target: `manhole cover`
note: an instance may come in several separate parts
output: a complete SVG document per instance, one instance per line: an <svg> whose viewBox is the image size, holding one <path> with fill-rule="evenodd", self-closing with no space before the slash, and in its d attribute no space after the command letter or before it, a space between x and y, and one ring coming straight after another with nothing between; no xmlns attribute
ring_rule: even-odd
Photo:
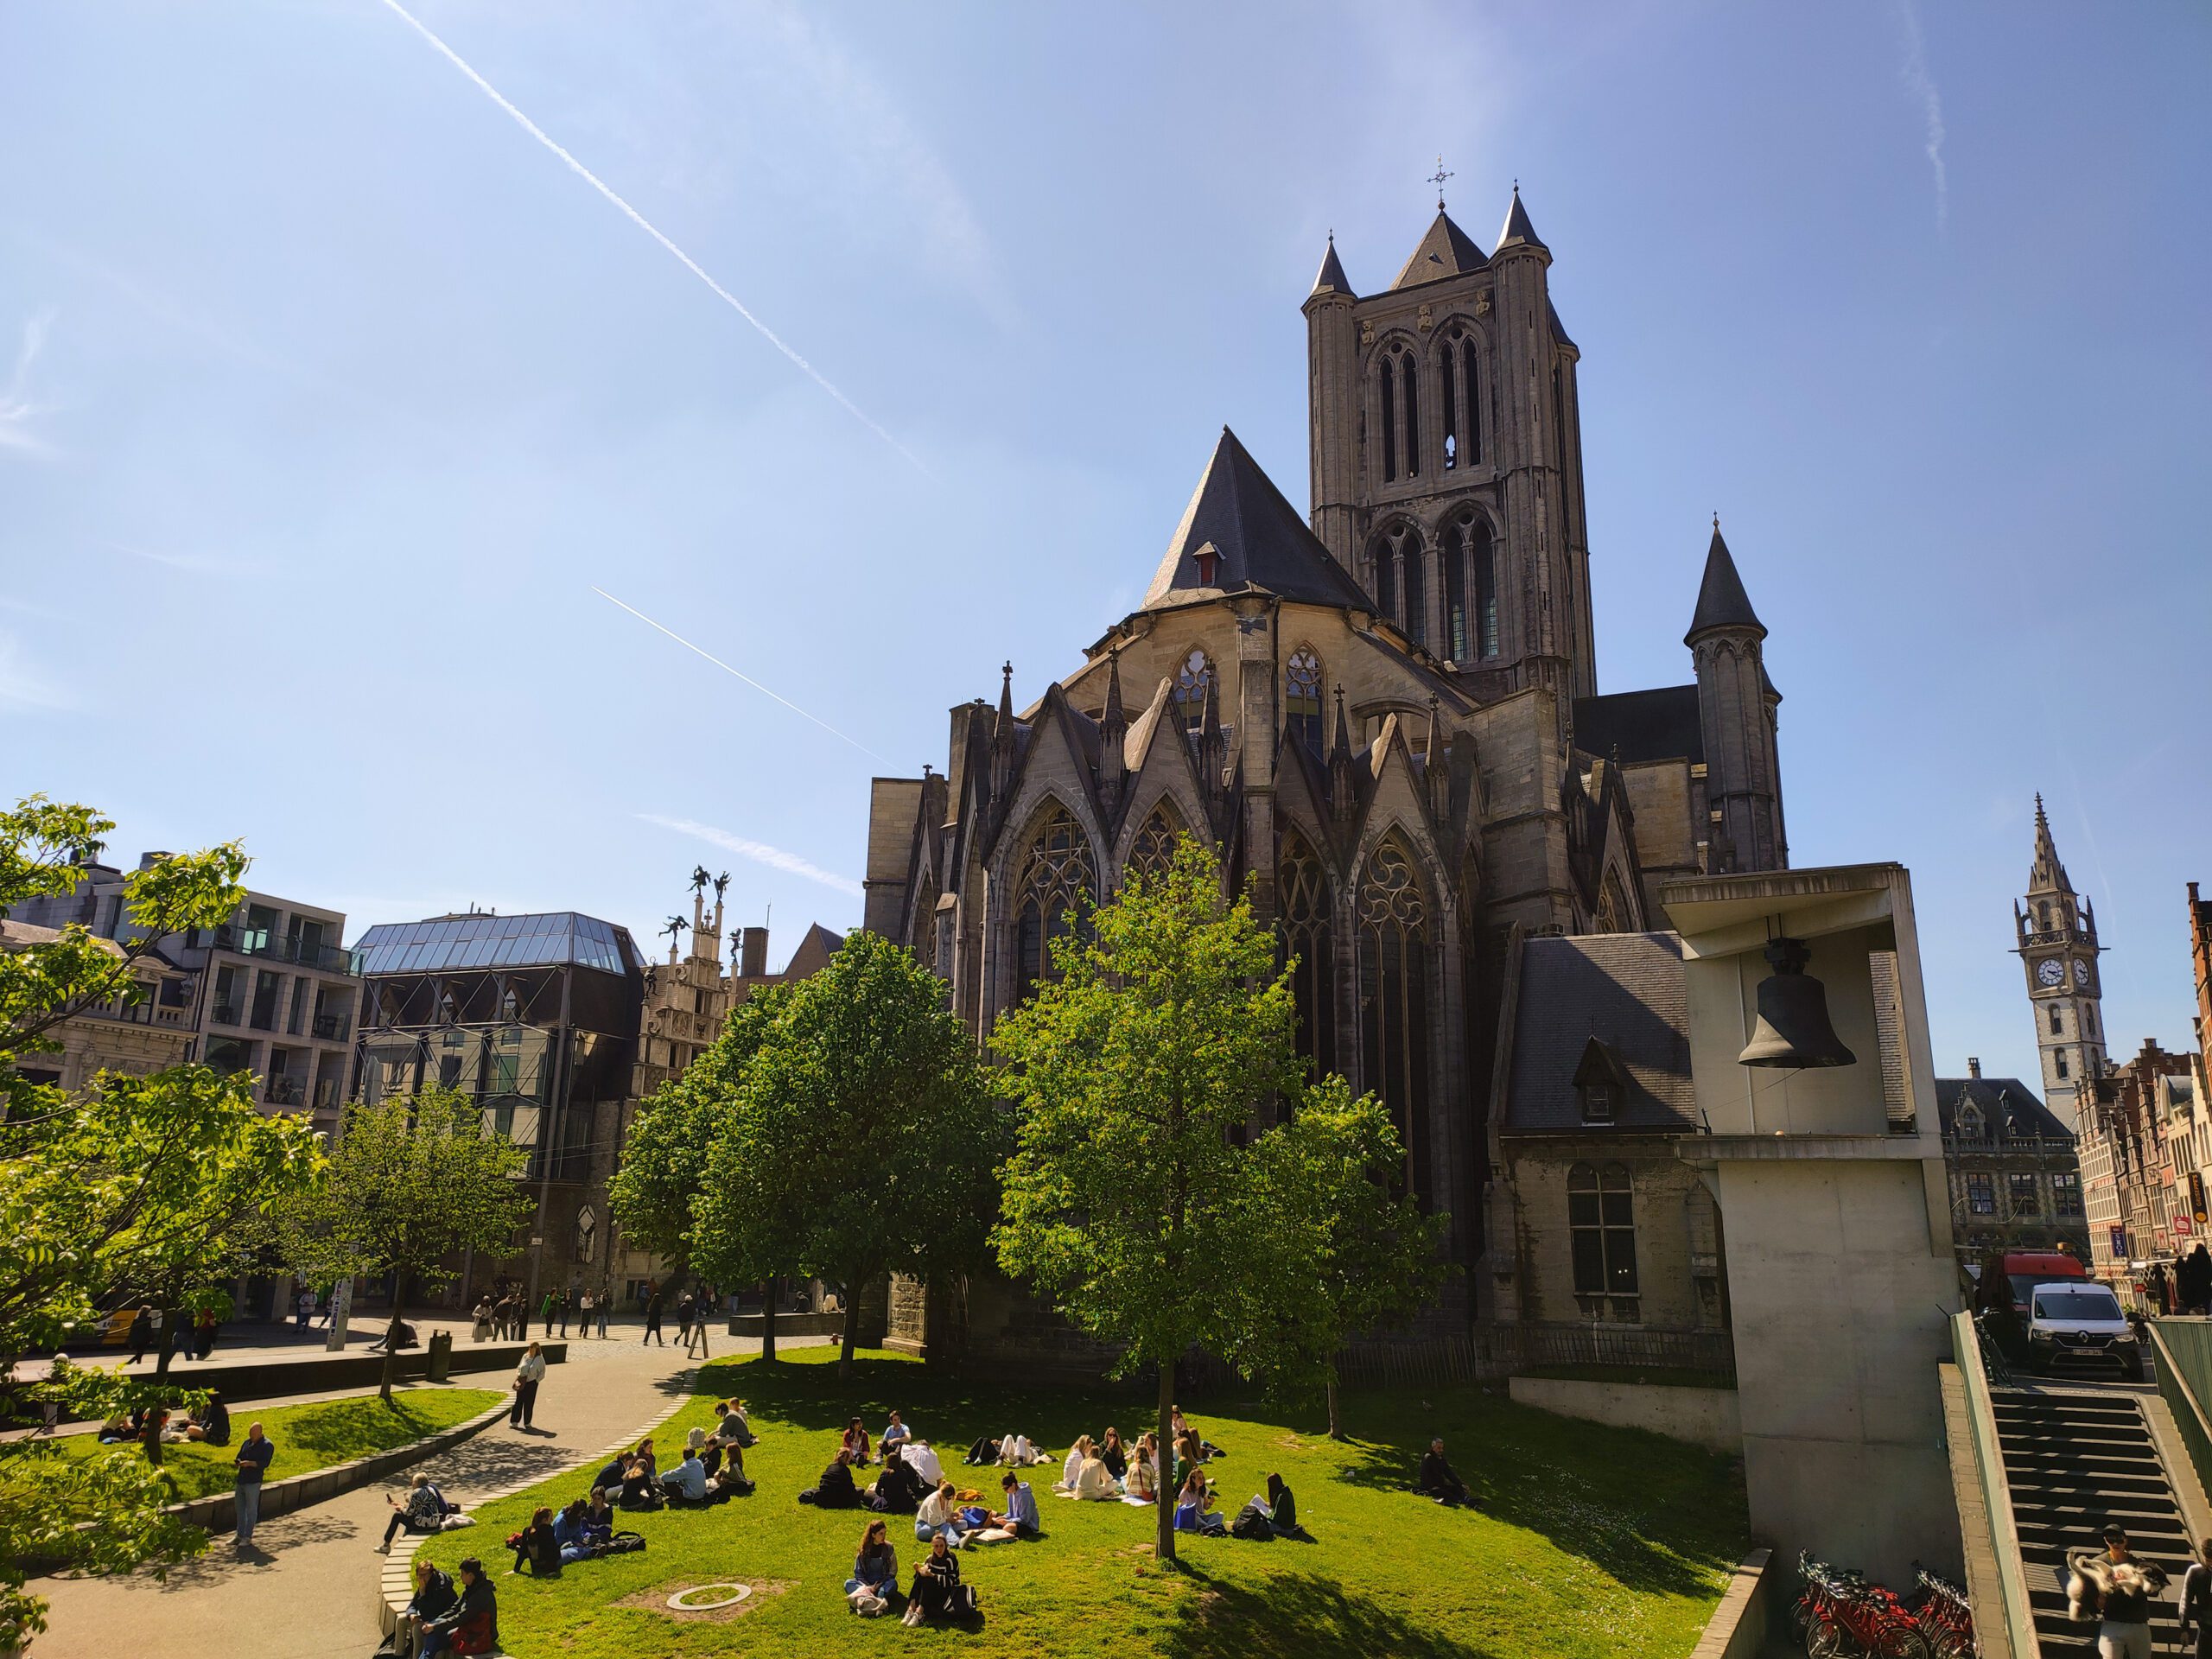
<svg viewBox="0 0 2212 1659"><path fill-rule="evenodd" d="M669 1596L666 1604L671 1609L685 1611L708 1611L730 1606L748 1598L752 1593L751 1586L743 1584L722 1583L691 1587Z"/></svg>

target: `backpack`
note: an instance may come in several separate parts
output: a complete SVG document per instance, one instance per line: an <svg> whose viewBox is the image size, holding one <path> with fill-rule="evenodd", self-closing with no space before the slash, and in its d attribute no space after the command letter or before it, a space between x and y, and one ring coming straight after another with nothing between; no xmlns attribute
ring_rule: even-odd
<svg viewBox="0 0 2212 1659"><path fill-rule="evenodd" d="M1232 1536L1259 1541L1271 1541L1274 1536L1274 1529L1269 1517L1255 1504L1248 1503L1240 1512L1230 1529Z"/></svg>
<svg viewBox="0 0 2212 1659"><path fill-rule="evenodd" d="M951 1616L957 1618L971 1618L980 1615L980 1606L976 1592L972 1586L963 1583L953 1587L948 1598L948 1608Z"/></svg>
<svg viewBox="0 0 2212 1659"><path fill-rule="evenodd" d="M607 1554L640 1552L646 1548L646 1541L643 1535L633 1531L613 1532L600 1548L601 1554Z"/></svg>

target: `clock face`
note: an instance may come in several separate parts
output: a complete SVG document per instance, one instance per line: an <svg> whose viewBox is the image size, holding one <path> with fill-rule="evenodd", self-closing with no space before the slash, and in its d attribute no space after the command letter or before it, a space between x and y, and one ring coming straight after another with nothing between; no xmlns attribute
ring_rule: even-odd
<svg viewBox="0 0 2212 1659"><path fill-rule="evenodd" d="M2087 990L2091 980L2091 969L2088 961L2077 960L2074 964L2074 972L2076 986Z"/></svg>
<svg viewBox="0 0 2212 1659"><path fill-rule="evenodd" d="M2063 982L2066 974L2066 967L2063 962L2054 959L2047 959L2038 964L2037 973L2038 982L2046 988L2056 988Z"/></svg>

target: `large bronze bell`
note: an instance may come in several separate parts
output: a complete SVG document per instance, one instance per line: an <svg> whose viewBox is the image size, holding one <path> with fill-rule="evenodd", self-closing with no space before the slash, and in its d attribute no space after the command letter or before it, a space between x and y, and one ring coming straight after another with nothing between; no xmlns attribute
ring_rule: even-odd
<svg viewBox="0 0 2212 1659"><path fill-rule="evenodd" d="M1739 1065L1795 1070L1855 1065L1856 1057L1836 1035L1829 1019L1822 982L1803 972L1811 953L1802 941L1784 936L1770 940L1764 952L1774 972L1758 987L1758 1021L1750 1040L1738 1057Z"/></svg>

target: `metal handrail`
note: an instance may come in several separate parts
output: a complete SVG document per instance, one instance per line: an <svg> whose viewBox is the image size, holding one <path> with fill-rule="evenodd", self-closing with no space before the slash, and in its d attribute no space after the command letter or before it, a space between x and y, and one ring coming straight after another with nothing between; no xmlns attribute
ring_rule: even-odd
<svg viewBox="0 0 2212 1659"><path fill-rule="evenodd" d="M1990 1540L2002 1595L2001 1622L2015 1656L2030 1656L2040 1651L2031 1618L2030 1594L2018 1543L2018 1534L1994 1418L1990 1379L1986 1359L1987 1338L1970 1313L1961 1311L1951 1317L1954 1357L1962 1379L1975 1465L1992 1535Z"/></svg>

